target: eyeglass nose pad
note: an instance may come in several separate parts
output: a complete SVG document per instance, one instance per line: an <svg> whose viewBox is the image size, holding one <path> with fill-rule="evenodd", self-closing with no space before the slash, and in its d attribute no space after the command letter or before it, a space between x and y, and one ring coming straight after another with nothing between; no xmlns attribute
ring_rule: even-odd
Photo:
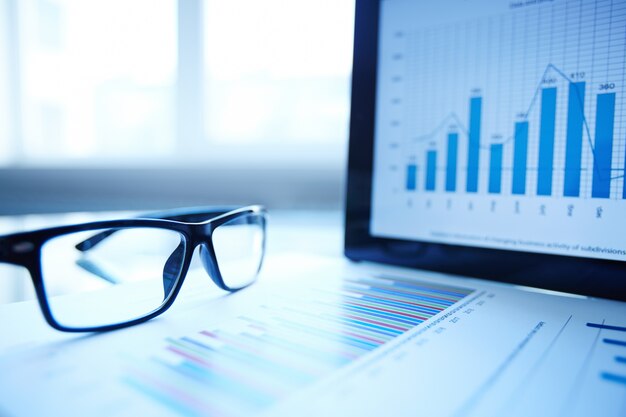
<svg viewBox="0 0 626 417"><path fill-rule="evenodd" d="M215 277L219 277L219 271L217 270L217 266L215 262L213 262L212 257L210 253L206 244L202 244L199 249L200 253L200 257L204 268L214 282L219 286L221 284L217 282Z"/></svg>
<svg viewBox="0 0 626 417"><path fill-rule="evenodd" d="M164 266L163 275L164 299L167 298L173 288L180 273L182 266L184 258L184 250L185 246L183 242L181 242L168 258Z"/></svg>

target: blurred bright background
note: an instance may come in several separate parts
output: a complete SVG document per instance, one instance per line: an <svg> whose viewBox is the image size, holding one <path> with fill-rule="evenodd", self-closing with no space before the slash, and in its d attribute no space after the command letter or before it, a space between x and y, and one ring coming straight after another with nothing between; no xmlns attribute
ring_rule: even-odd
<svg viewBox="0 0 626 417"><path fill-rule="evenodd" d="M339 208L347 147L354 0L88 0L0 0L0 214L123 209L131 210L205 204L260 203L279 208Z"/></svg>

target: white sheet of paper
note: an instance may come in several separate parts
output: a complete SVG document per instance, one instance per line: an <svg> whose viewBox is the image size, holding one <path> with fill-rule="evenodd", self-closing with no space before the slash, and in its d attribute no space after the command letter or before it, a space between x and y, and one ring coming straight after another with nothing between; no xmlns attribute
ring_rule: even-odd
<svg viewBox="0 0 626 417"><path fill-rule="evenodd" d="M272 258L257 284L231 296L217 290L203 273L192 274L174 307L156 320L128 329L104 334L68 335L47 328L33 302L1 307L0 411L10 416L223 415L354 415L527 416L584 415L625 416L626 406L626 364L620 361L626 354L626 332L590 327L586 323L626 326L626 304L525 291L506 285L373 265L356 265L334 259L288 255ZM416 314L393 302L394 290L408 298L459 290L457 295L446 294L448 306L441 312L426 309ZM398 330L390 334L375 333L382 325L383 331Z"/></svg>

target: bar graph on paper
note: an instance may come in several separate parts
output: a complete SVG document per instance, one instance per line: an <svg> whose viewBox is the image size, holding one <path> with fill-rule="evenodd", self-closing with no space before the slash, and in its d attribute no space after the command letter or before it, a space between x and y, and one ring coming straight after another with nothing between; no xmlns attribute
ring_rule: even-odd
<svg viewBox="0 0 626 417"><path fill-rule="evenodd" d="M407 15L424 15L423 21L403 21L402 16L394 16L395 25L388 25L380 39L381 63L379 67L372 228L376 235L561 254L626 260L626 246L614 232L619 221L626 230L623 211L626 206L626 75L626 3L605 1L498 2L474 2L471 18L464 18L463 1L446 0L439 6L445 8L447 19L429 19L427 12ZM526 235L524 229L543 228L549 235ZM584 232L597 229L597 238L581 239ZM487 225L480 231L467 223ZM400 227L392 223L398 218L406 220Z"/></svg>
<svg viewBox="0 0 626 417"><path fill-rule="evenodd" d="M294 393L320 381L453 305L473 292L472 290L410 280L367 277L346 280L338 286L326 285L318 289L297 287L294 292L274 293L272 305L265 305L253 314L242 316L217 328L200 330L196 333L164 340L162 349L147 360L143 358L134 362L122 380L126 385L182 416L215 416L250 415L270 408Z"/></svg>

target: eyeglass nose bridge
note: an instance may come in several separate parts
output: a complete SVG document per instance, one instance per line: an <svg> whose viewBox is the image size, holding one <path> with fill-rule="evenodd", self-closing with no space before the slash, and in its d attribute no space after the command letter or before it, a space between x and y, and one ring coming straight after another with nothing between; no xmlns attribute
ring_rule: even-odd
<svg viewBox="0 0 626 417"><path fill-rule="evenodd" d="M213 247L206 243L202 243L199 248L199 252L202 264L204 268L207 273L211 278L216 285L222 289L228 289L225 285L222 280L217 261L213 248Z"/></svg>
<svg viewBox="0 0 626 417"><path fill-rule="evenodd" d="M181 241L177 247L168 258L163 269L163 279L164 295L166 299L173 289L177 281L179 276L182 272L185 256L185 242L181 240Z"/></svg>
<svg viewBox="0 0 626 417"><path fill-rule="evenodd" d="M204 269L214 283L222 289L229 290L223 281L220 273L217 259L211 239L211 235L214 229L213 225L209 223L210 224L202 224L194 225L191 231L191 244L193 248L192 253L195 252L195 248L199 248L199 256Z"/></svg>
<svg viewBox="0 0 626 417"><path fill-rule="evenodd" d="M183 273L183 267L187 253L192 256L198 246L203 267L215 283L222 288L224 287L221 281L210 239L210 235L212 231L211 225L194 225L186 241L181 241L174 251L170 255L165 263L163 270L163 284L164 294L166 298L174 288L180 274Z"/></svg>

